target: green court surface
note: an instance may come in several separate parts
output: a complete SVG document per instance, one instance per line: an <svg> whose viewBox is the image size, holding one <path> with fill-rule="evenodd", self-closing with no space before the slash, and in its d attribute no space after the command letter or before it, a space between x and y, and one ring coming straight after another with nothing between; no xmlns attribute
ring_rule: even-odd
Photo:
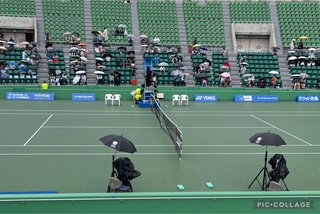
<svg viewBox="0 0 320 214"><path fill-rule="evenodd" d="M132 184L135 192L175 192L178 184L184 185L186 191L261 191L257 182L248 190L248 186L263 166L265 147L249 144L249 138L256 133L269 131L280 134L289 145L280 147L269 147L269 160L276 152L285 155L290 173L285 181L290 190L320 190L320 131L319 127L320 111L320 104L299 104L295 102L282 102L274 104L262 104L223 102L208 104L190 102L190 106L171 106L171 102L165 101L161 103L163 110L180 128L183 133L183 152L181 162L178 158L171 140L162 130L155 115L148 109L141 109L129 101L123 101L120 106L104 106L103 100L92 103L79 103L68 101L42 102L12 101L0 100L0 133L1 141L0 145L1 173L0 192L45 191L53 190L62 193L101 193L106 192L108 179L111 173L111 157L115 151L99 142L99 138L109 134L122 134L134 142L138 151L134 154L118 153L117 157L129 157L142 174L139 178L133 180ZM206 189L206 182L213 183L214 189Z"/></svg>

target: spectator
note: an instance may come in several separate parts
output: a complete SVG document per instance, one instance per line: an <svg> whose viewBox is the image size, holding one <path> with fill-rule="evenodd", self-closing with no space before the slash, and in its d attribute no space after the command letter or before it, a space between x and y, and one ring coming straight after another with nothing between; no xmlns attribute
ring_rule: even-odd
<svg viewBox="0 0 320 214"><path fill-rule="evenodd" d="M307 77L303 76L300 82L300 85L301 89L305 89L306 87L306 78Z"/></svg>
<svg viewBox="0 0 320 214"><path fill-rule="evenodd" d="M160 57L157 53L154 57L153 61L155 65L156 65L160 64L161 60L160 61Z"/></svg>
<svg viewBox="0 0 320 214"><path fill-rule="evenodd" d="M300 90L300 78L297 77L293 79L293 80L294 86L293 84L294 90Z"/></svg>
<svg viewBox="0 0 320 214"><path fill-rule="evenodd" d="M192 46L196 45L197 43L198 45L197 37L194 37L194 39L192 43Z"/></svg>
<svg viewBox="0 0 320 214"><path fill-rule="evenodd" d="M52 72L49 77L49 85L55 85L56 83L56 78L54 74Z"/></svg>
<svg viewBox="0 0 320 214"><path fill-rule="evenodd" d="M10 36L9 42L13 42L14 43L15 42L13 38L11 37Z"/></svg>
<svg viewBox="0 0 320 214"><path fill-rule="evenodd" d="M60 63L60 60L58 55L55 55L53 59L53 63Z"/></svg>
<svg viewBox="0 0 320 214"><path fill-rule="evenodd" d="M108 31L106 27L105 28L103 32L104 37L105 41L108 41Z"/></svg>
<svg viewBox="0 0 320 214"><path fill-rule="evenodd" d="M114 86L114 80L115 78L113 73L109 74L109 82L110 86Z"/></svg>
<svg viewBox="0 0 320 214"><path fill-rule="evenodd" d="M0 40L4 40L4 34L2 33L0 33Z"/></svg>
<svg viewBox="0 0 320 214"><path fill-rule="evenodd" d="M225 86L228 87L232 87L232 81L231 77L226 77L225 82Z"/></svg>
<svg viewBox="0 0 320 214"><path fill-rule="evenodd" d="M160 38L157 36L156 35L153 41L156 45L159 45L160 43Z"/></svg>
<svg viewBox="0 0 320 214"><path fill-rule="evenodd" d="M97 78L97 83L99 86L104 84L103 81L103 75L99 74L95 77Z"/></svg>
<svg viewBox="0 0 320 214"><path fill-rule="evenodd" d="M26 65L25 64L21 64L19 68L20 74L24 74L24 75L28 73L28 69Z"/></svg>
<svg viewBox="0 0 320 214"><path fill-rule="evenodd" d="M10 70L14 70L18 67L18 63L14 61L9 61L8 65L9 69Z"/></svg>
<svg viewBox="0 0 320 214"><path fill-rule="evenodd" d="M228 60L226 60L223 66L227 67L228 69L229 72L231 69L231 68L230 64Z"/></svg>
<svg viewBox="0 0 320 214"><path fill-rule="evenodd" d="M265 88L266 86L266 82L264 78L262 77L260 77L260 81L259 86L261 88Z"/></svg>
<svg viewBox="0 0 320 214"><path fill-rule="evenodd" d="M202 77L201 82L202 87L207 87L207 81L208 83L207 77Z"/></svg>
<svg viewBox="0 0 320 214"><path fill-rule="evenodd" d="M145 77L146 87L147 87L151 86L152 80L152 71L148 65L146 72L145 73Z"/></svg>
<svg viewBox="0 0 320 214"><path fill-rule="evenodd" d="M275 74L271 80L272 86L274 88L276 88L278 79L277 78Z"/></svg>
<svg viewBox="0 0 320 214"><path fill-rule="evenodd" d="M298 46L298 49L303 49L304 47L304 45L302 40L301 38Z"/></svg>
<svg viewBox="0 0 320 214"><path fill-rule="evenodd" d="M296 48L296 40L294 39L292 39L290 46L291 51L292 50Z"/></svg>
<svg viewBox="0 0 320 214"><path fill-rule="evenodd" d="M248 86L249 87L253 87L254 86L254 82L255 80L254 76L250 76L248 79L247 87Z"/></svg>
<svg viewBox="0 0 320 214"><path fill-rule="evenodd" d="M24 50L22 53L22 60L27 60L28 56L28 54L27 50Z"/></svg>

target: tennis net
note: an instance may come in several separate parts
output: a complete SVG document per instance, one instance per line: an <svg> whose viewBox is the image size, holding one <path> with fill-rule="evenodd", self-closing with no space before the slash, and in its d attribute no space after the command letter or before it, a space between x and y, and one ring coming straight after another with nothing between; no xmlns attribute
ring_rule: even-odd
<svg viewBox="0 0 320 214"><path fill-rule="evenodd" d="M182 133L181 131L175 123L165 114L161 108L158 100L152 95L151 96L151 111L156 114L156 116L159 122L162 129L171 139L174 145L176 151L180 160L181 160L182 156Z"/></svg>

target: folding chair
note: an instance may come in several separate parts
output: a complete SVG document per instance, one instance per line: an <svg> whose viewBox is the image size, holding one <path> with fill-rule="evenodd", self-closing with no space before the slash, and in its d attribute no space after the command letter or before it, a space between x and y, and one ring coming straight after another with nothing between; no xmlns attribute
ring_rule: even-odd
<svg viewBox="0 0 320 214"><path fill-rule="evenodd" d="M178 102L178 105L180 105L180 95L173 95L172 98L172 104L174 107L174 103L177 102Z"/></svg>
<svg viewBox="0 0 320 214"><path fill-rule="evenodd" d="M112 103L113 99L113 98L112 94L105 94L105 105L107 105L107 101L111 101L111 102L113 106L113 101Z"/></svg>

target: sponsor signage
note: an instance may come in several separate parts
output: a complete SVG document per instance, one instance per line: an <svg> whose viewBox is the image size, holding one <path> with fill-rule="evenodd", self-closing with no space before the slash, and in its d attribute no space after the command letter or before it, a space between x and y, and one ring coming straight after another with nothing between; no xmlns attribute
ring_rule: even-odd
<svg viewBox="0 0 320 214"><path fill-rule="evenodd" d="M237 102L245 102L262 103L273 103L278 102L278 96L276 95L237 95L234 97L234 101Z"/></svg>
<svg viewBox="0 0 320 214"><path fill-rule="evenodd" d="M198 102L205 102L209 103L212 102L216 102L218 101L218 97L216 95L200 94L196 94L195 96L195 100L193 101Z"/></svg>
<svg viewBox="0 0 320 214"><path fill-rule="evenodd" d="M95 102L96 100L96 94L90 93L72 93L72 101L90 102Z"/></svg>
<svg viewBox="0 0 320 214"><path fill-rule="evenodd" d="M298 96L297 98L297 102L313 102L318 103L320 99L320 96Z"/></svg>
<svg viewBox="0 0 320 214"><path fill-rule="evenodd" d="M25 92L7 92L6 95L6 100L19 100L36 101L54 101L54 93L43 93Z"/></svg>

